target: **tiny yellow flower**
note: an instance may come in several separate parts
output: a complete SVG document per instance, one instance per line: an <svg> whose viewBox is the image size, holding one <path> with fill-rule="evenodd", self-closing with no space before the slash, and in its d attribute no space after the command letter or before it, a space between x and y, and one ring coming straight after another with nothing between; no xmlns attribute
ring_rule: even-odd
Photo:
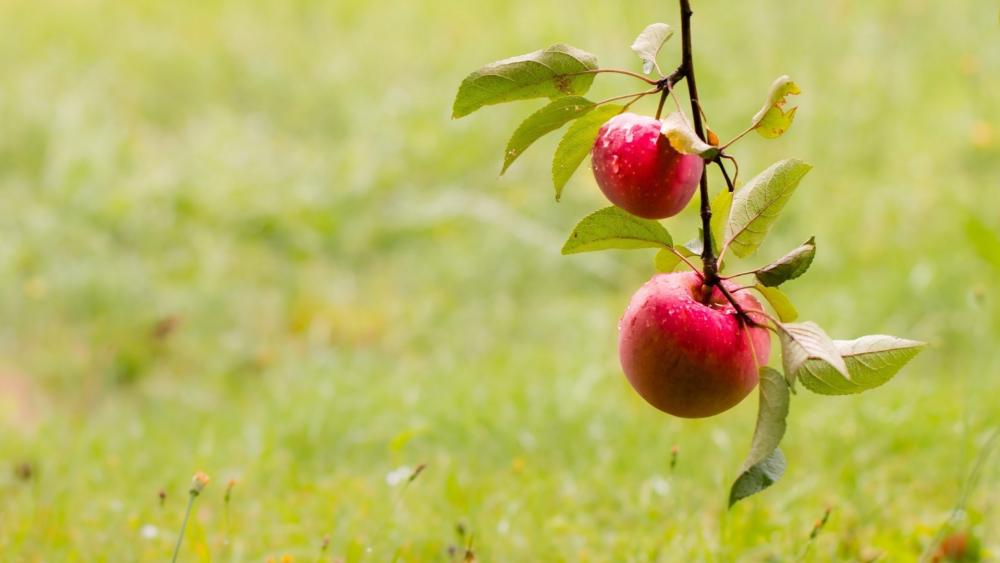
<svg viewBox="0 0 1000 563"><path fill-rule="evenodd" d="M522 472L525 468L525 460L519 456L514 458L513 459L511 465L512 470L517 473Z"/></svg>
<svg viewBox="0 0 1000 563"><path fill-rule="evenodd" d="M994 136L994 131L992 126L986 121L977 121L973 126L970 135L970 140L973 145L978 148L988 148L993 144Z"/></svg>

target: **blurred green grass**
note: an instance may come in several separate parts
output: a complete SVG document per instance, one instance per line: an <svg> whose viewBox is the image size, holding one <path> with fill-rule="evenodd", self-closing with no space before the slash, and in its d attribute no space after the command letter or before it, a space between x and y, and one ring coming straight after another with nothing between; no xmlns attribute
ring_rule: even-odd
<svg viewBox="0 0 1000 563"><path fill-rule="evenodd" d="M795 126L777 142L749 138L735 149L745 180L778 158L799 157L816 165L759 255L759 263L816 234L820 251L809 275L787 287L804 317L821 322L835 338L883 332L927 340L932 346L892 383L860 397L795 396L785 448L791 466L782 484L726 513L724 497L750 442L756 400L711 420L681 421L653 412L627 387L616 363L615 325L628 296L652 271L648 252L559 257L558 248L575 220L602 204L589 173L577 173L560 204L553 203L547 162L556 139L540 141L502 179L497 178L506 136L538 102L491 108L459 121L449 121L450 100L461 77L483 63L563 41L597 53L603 65L636 67L627 45L649 21L677 21L670 1L578 6L565 2L144 1L16 0L0 4L0 216L0 461L0 552L17 560L163 560L172 549L191 473L200 468L216 478L201 498L182 554L185 560L258 560L287 553L308 561L328 533L331 555L354 560L445 560L461 522L483 561L780 561L800 556L815 519L831 506L831 520L810 548L806 560L913 560L947 519L990 430L1000 423L997 272L967 238L970 219L999 232L1000 29L993 2L695 2L695 55L706 112L723 139L743 128L776 75L789 73L804 89ZM1000 472L993 456L958 522L981 536L991 557L1000 557ZM402 496L385 479L394 469L429 466ZM624 77L600 77L595 99L634 88ZM691 211L667 225L682 240L696 228ZM226 527L222 494L230 478L237 479ZM671 446L680 448L677 468L669 470ZM677 58L675 41L660 60ZM31 466L27 481L13 469Z"/></svg>

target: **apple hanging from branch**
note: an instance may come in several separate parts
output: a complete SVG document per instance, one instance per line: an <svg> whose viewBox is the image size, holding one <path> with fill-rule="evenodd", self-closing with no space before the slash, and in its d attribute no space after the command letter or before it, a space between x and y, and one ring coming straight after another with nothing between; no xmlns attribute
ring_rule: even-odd
<svg viewBox="0 0 1000 563"><path fill-rule="evenodd" d="M662 133L662 123L656 118L629 113L622 113L612 118L601 127L592 150L591 159L594 177L601 190L611 203L637 216L649 219L664 219L678 214L687 205L697 188L704 169L704 161L699 155L683 154L672 147L669 141Z"/></svg>
<svg viewBox="0 0 1000 563"><path fill-rule="evenodd" d="M759 410L749 453L729 493L730 505L770 486L782 476L787 461L778 446L786 430L786 419L796 383L823 396L855 394L884 384L920 351L925 343L884 335L871 335L851 340L833 340L814 322L796 322L798 311L780 286L807 273L817 251L813 238L772 262L735 275L725 275L723 257L730 252L739 259L753 256L811 166L793 158L775 163L736 189L739 167L728 149L754 130L764 140L779 137L791 127L797 107L786 108L788 96L802 93L788 75L775 79L761 108L749 121L749 127L724 144L704 124L704 105L699 96L694 68L690 0L680 0L681 61L674 71L664 76L657 61L658 52L674 33L669 25L657 22L646 27L631 46L642 63L643 74L625 69L599 67L595 55L563 44L486 65L463 79L453 104L453 118L461 118L487 105L548 97L549 101L518 126L505 148L503 172L540 137L567 126L552 161L552 178L557 201L575 170L590 156L595 180L612 205L590 214L576 225L563 247L563 255L610 249L657 249L654 265L658 273L634 294L620 322L619 353L623 372L637 392L654 407L679 417L706 417L722 413L742 401L756 387L760 393ZM698 191L701 226L697 237L679 246L660 220L676 216ZM597 75L624 76L645 83L645 89L597 101L584 98ZM691 108L689 117L678 111L659 119L665 102L680 82L686 82ZM629 112L635 102L649 95L660 95L655 118ZM705 166L717 165L727 185L711 199ZM780 366L769 365L771 337L776 335L781 348ZM768 312L750 292L756 292L771 308ZM731 177L726 163L736 166Z"/></svg>
<svg viewBox="0 0 1000 563"><path fill-rule="evenodd" d="M619 324L619 351L622 368L631 384L647 402L666 413L685 418L708 417L725 411L742 401L758 384L758 367L767 364L770 353L770 334L762 325L746 323L716 287L705 297L703 280L695 271L657 274L635 293ZM747 292L740 292L735 299L745 311L761 310L759 302ZM736 289L736 283L726 281L731 291Z"/></svg>

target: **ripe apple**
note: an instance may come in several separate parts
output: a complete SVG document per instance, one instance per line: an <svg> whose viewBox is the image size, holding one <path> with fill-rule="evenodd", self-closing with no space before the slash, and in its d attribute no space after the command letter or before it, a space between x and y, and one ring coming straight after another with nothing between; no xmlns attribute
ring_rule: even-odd
<svg viewBox="0 0 1000 563"><path fill-rule="evenodd" d="M766 365L770 354L770 336L766 328L748 325L716 286L706 300L701 276L693 271L656 275L635 293L619 324L619 351L622 368L630 383L645 400L658 409L678 417L695 418L712 416L733 407L746 397L758 382L758 367ZM736 301L744 310L762 310L760 303L745 290L733 294ZM731 292L737 288L733 283L722 281Z"/></svg>
<svg viewBox="0 0 1000 563"><path fill-rule="evenodd" d="M649 219L663 219L677 214L687 205L698 185L704 168L701 156L680 154L661 133L661 122L651 117L625 112L612 118L601 127L592 150L592 168L598 185L609 201L634 215Z"/></svg>

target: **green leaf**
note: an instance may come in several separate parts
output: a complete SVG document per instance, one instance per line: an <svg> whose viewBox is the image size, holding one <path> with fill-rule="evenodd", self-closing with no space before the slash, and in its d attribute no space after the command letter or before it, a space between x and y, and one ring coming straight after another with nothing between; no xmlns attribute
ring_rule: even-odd
<svg viewBox="0 0 1000 563"><path fill-rule="evenodd" d="M782 323L778 331L782 352L783 367L789 386L793 386L796 380L815 375L821 370L830 369L844 377L848 377L847 367L837 348L827 334L816 324L812 322L802 323Z"/></svg>
<svg viewBox="0 0 1000 563"><path fill-rule="evenodd" d="M735 193L729 218L726 228L726 246L731 248L738 257L746 257L756 251L801 180L812 167L804 162L794 159L785 159L774 164L750 180L747 185Z"/></svg>
<svg viewBox="0 0 1000 563"><path fill-rule="evenodd" d="M767 366L760 368L759 394L760 398L758 414L750 451L744 463L739 476L731 487L729 502L730 507L740 500L763 490L778 480L784 472L785 465L783 456L777 448L786 430L786 419L789 411L790 395L788 386L782 374L776 370Z"/></svg>
<svg viewBox="0 0 1000 563"><path fill-rule="evenodd" d="M700 226L698 229L698 236L688 241L678 248L679 251L687 257L695 256L700 258L703 252L704 248L703 230Z"/></svg>
<svg viewBox="0 0 1000 563"><path fill-rule="evenodd" d="M548 133L558 129L567 123L587 113L595 107L594 103L582 97L576 96L567 96L553 100L547 105L531 115L519 125L508 142L505 152L503 166L501 174L535 141Z"/></svg>
<svg viewBox="0 0 1000 563"><path fill-rule="evenodd" d="M775 287L787 281L797 278L806 272L814 259L816 248L813 236L809 240L776 261L756 272L755 277L762 285L769 287Z"/></svg>
<svg viewBox="0 0 1000 563"><path fill-rule="evenodd" d="M1000 236L986 225L977 217L970 215L965 223L967 237L972 244L973 250L984 260L993 267L1000 270Z"/></svg>
<svg viewBox="0 0 1000 563"><path fill-rule="evenodd" d="M784 107L788 95L796 95L801 93L800 89L786 74L773 81L768 97L760 111L753 118L752 123L758 134L765 138L776 138L783 134L791 125L795 115L797 106L785 111Z"/></svg>
<svg viewBox="0 0 1000 563"><path fill-rule="evenodd" d="M713 238L714 248L718 249L718 241L723 240L725 232L725 228L729 215L733 200L733 192L724 189L710 199L710 208L712 212L712 216L710 222L710 228Z"/></svg>
<svg viewBox="0 0 1000 563"><path fill-rule="evenodd" d="M519 100L544 97L553 98L569 95L582 95L588 91L594 79L594 73L574 74L584 71L597 69L597 60L594 55L567 45L557 44L546 49L492 63L468 75L461 83L453 105L453 118L460 118L473 112L484 106Z"/></svg>
<svg viewBox="0 0 1000 563"><path fill-rule="evenodd" d="M680 246L673 247L680 252L684 257L689 258L694 257L701 260L702 253L704 248L703 233L702 227L698 227L698 236L688 241ZM720 260L718 265L720 272L725 271L726 260ZM713 248L718 249L718 242L713 238Z"/></svg>
<svg viewBox="0 0 1000 563"><path fill-rule="evenodd" d="M924 347L926 343L885 335L869 335L853 340L833 340L834 347L844 360L849 377L845 377L841 374L821 364L809 367L800 377L803 386L816 393L828 395L838 395L858 393L882 385L890 379Z"/></svg>
<svg viewBox="0 0 1000 563"><path fill-rule="evenodd" d="M573 174L590 152L596 139L601 126L611 118L623 110L623 106L617 105L603 105L595 108L572 123L565 133L556 149L552 164L552 174L556 195L556 201L560 199L563 188Z"/></svg>
<svg viewBox="0 0 1000 563"><path fill-rule="evenodd" d="M674 270L681 261L680 257L676 254L668 249L665 248L658 251L654 258L654 266L657 271L663 273L669 273L674 271Z"/></svg>
<svg viewBox="0 0 1000 563"><path fill-rule="evenodd" d="M656 62L656 58L659 51L665 43L673 35L673 31L670 26L664 23L655 23L646 27L637 37L631 46L631 48L640 58L643 62L643 72L648 75L655 68L662 75Z"/></svg>
<svg viewBox="0 0 1000 563"><path fill-rule="evenodd" d="M758 284L753 287L768 301L778 316L781 322L791 322L796 320L798 316L798 312L788 297L776 287L769 287Z"/></svg>
<svg viewBox="0 0 1000 563"><path fill-rule="evenodd" d="M787 464L784 456L780 449L776 448L768 454L765 458L742 473L733 485L730 492L729 507L731 507L740 500L763 490L767 488L781 478L785 471Z"/></svg>
<svg viewBox="0 0 1000 563"><path fill-rule="evenodd" d="M577 224L561 250L564 255L590 251L610 249L627 249L668 247L672 245L672 239L669 233L659 222L636 217L617 207L612 206L597 211L586 217Z"/></svg>
<svg viewBox="0 0 1000 563"><path fill-rule="evenodd" d="M721 240L721 236L732 201L732 193L727 190L723 190L710 200L710 206L713 215L710 224L710 229L712 233L713 247L717 250L719 247L718 241ZM686 257L701 257L704 247L704 236L702 227L698 227L698 233L697 237L686 242L683 246L674 247ZM724 266L724 262L719 263L720 271Z"/></svg>
<svg viewBox="0 0 1000 563"><path fill-rule="evenodd" d="M683 154L696 154L707 160L714 158L720 150L700 139L687 121L686 117L680 112L671 112L666 118L662 120L661 133L666 136L672 147L677 151Z"/></svg>

